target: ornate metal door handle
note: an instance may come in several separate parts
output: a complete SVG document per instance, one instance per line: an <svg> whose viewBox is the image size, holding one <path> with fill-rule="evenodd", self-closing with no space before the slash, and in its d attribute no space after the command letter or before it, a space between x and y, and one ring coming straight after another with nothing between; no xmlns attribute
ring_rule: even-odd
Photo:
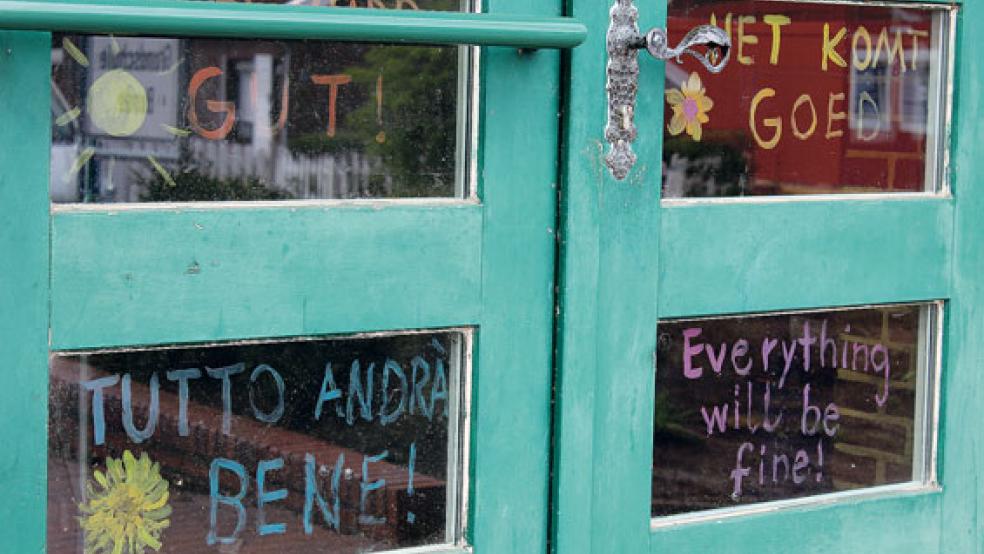
<svg viewBox="0 0 984 554"><path fill-rule="evenodd" d="M730 37L722 30L710 25L702 25L691 29L675 48L669 47L666 31L658 28L651 29L644 37L638 29L638 11L631 0L617 0L611 11L611 23L607 36L608 65L607 70L608 79L607 86L609 107L608 122L605 133L610 149L606 157L606 163L615 179L623 180L638 160L631 147L637 135L634 118L639 72L637 51L644 48L654 57L663 60L677 58L685 54L695 57L709 72L718 73L723 70L729 60L731 45Z"/></svg>

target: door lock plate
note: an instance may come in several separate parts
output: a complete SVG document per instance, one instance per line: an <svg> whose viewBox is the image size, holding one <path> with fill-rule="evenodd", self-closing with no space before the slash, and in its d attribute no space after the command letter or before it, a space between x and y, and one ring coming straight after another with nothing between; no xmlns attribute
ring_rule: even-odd
<svg viewBox="0 0 984 554"><path fill-rule="evenodd" d="M676 47L670 48L665 29L654 28L643 36L638 28L638 10L631 0L617 0L610 12L611 23L607 35L608 64L607 69L608 121L605 136L610 148L605 160L610 171L617 180L624 180L638 159L631 145L638 136L634 120L639 74L638 50L645 49L655 58L661 60L676 59L685 54L695 57L709 72L720 73L727 64L730 56L731 44L729 36L720 28L710 25L701 25L688 32Z"/></svg>

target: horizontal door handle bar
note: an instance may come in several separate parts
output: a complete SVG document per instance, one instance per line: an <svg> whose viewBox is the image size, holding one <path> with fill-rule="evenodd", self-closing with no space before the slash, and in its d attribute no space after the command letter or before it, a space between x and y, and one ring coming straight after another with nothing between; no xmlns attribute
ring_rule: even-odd
<svg viewBox="0 0 984 554"><path fill-rule="evenodd" d="M587 31L584 25L572 18L402 10L366 9L260 4L217 3L204 1L157 0L138 3L122 2L86 2L75 0L34 1L0 0L0 29L54 31L130 35L153 35L283 39L319 39L345 41L446 45L457 44L514 47L528 49L553 48L573 48L585 40Z"/></svg>

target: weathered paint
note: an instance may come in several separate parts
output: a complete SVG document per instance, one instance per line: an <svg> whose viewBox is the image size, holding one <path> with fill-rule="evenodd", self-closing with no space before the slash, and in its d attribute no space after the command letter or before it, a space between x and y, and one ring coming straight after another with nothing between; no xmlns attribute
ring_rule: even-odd
<svg viewBox="0 0 984 554"><path fill-rule="evenodd" d="M661 318L674 317L923 300L945 298L948 292L954 199L945 198L851 200L771 202L758 204L695 204L664 207L660 233L661 273L658 282Z"/></svg>
<svg viewBox="0 0 984 554"><path fill-rule="evenodd" d="M4 385L0 391L0 440L6 447L0 458L0 490L4 491L0 509L0 544L9 552L43 552L46 506L48 270L48 156L50 125L49 97L50 37L47 33L0 32L0 118L4 131L0 135L0 246L4 261L0 266L0 357L3 361Z"/></svg>
<svg viewBox="0 0 984 554"><path fill-rule="evenodd" d="M477 550L487 552L543 552L547 545L551 406L553 310L560 56L552 51L521 52L509 47L483 50L479 202L328 206L235 206L218 209L197 206L94 210L57 209L52 216L51 324L53 349L71 349L431 327L475 326L468 538ZM3 182L19 184L1 189L11 199L0 208L23 228L14 236L2 236L4 250L24 264L11 267L19 280L2 299L14 317L6 317L6 349L17 379L0 409L19 424L3 430L9 443L23 446L0 456L1 473L11 501L0 503L11 533L5 544L18 546L17 552L36 552L44 549L48 300L48 223L47 168L49 122L48 89L50 35L22 33L25 62L0 69L11 74L3 81L5 126L9 147L2 155ZM561 3L535 0L495 0L485 7L492 13L555 17ZM264 8L256 7L256 19L264 18Z"/></svg>
<svg viewBox="0 0 984 554"><path fill-rule="evenodd" d="M984 334L984 319L978 306L984 299L980 278L984 265L980 245L984 232L979 215L984 207L984 193L974 184L980 171L980 132L976 123L984 77L963 31L984 23L984 6L975 3L963 5L958 26L957 69L952 167L953 198L926 198L675 205L664 207L661 233L660 317L940 299L947 299L939 451L941 490L930 490L787 509L768 513L657 529L652 533L651 552L745 552L752 548L761 554L845 552L984 553L984 514L979 507L984 495L979 473L984 464L984 442L977 437L978 405L984 382L981 371L984 349L976 338Z"/></svg>
<svg viewBox="0 0 984 554"><path fill-rule="evenodd" d="M52 225L52 343L57 350L130 345L471 325L478 321L480 306L482 207L474 204L459 205L366 207L205 209L55 212Z"/></svg>
<svg viewBox="0 0 984 554"><path fill-rule="evenodd" d="M602 163L604 43L608 7L603 1L571 0L570 11L591 28L589 44L570 55L566 110L560 299L552 545L555 552L790 552L984 552L984 490L977 473L984 464L984 444L977 432L979 398L984 386L984 345L973 338L984 335L981 240L984 194L975 185L982 139L975 114L982 109L984 74L972 55L959 56L954 160L954 199L658 207L660 130L662 109L662 64L644 59L638 120L645 133L637 144L642 162L624 184L610 180ZM556 54L487 48L483 111L482 206L388 207L379 218L360 208L255 211L265 228L249 228L232 220L251 210L205 213L150 210L133 214L58 214L54 221L56 250L71 245L61 233L73 228L95 240L127 218L140 233L124 253L104 253L98 240L79 252L62 251L82 265L55 271L53 288L76 312L54 312L54 321L98 313L119 323L116 335L69 327L54 344L80 346L445 325L479 324L476 358L469 535L480 552L541 552L546 545L549 440L550 344L557 100L562 90ZM943 490L840 503L649 531L649 501L653 400L652 364L658 292L662 316L948 298L940 463ZM15 129L0 152L0 208L6 216L0 247L14 262L2 268L3 347L12 381L0 407L6 442L20 446L0 459L5 543L19 553L44 549L46 346L48 290L47 192L48 101L31 91L46 90L50 37L42 33L1 33L0 38L0 116ZM122 279L131 260L142 272L164 268L172 280L138 285L139 298L162 310L150 330L140 329L139 304L122 284L93 289L59 281L62 270L97 283L108 274ZM320 282L344 253L355 258L345 274L366 281L375 261L396 269L368 306L355 285L338 292L314 290L300 278ZM227 307L257 306L221 319L196 306L184 331L174 314L208 289ZM254 238L264 250L304 242L310 256L273 254L256 271L244 249ZM555 6L532 0L495 0L491 11L553 14ZM368 236L360 251L324 252L329 233L358 233ZM313 322L298 321L294 293L320 293ZM256 283L225 269L212 275L197 255L259 274ZM968 4L962 9L960 30L984 24L984 5ZM643 26L660 25L664 3L641 0ZM226 230L205 240L189 222L199 216ZM824 279L825 261L841 251L852 260ZM399 271L401 262L425 273L443 267L445 276ZM297 274L276 270L285 260L302 265ZM391 252L393 261L361 253L374 248ZM740 252L754 247L759 264L749 264ZM414 236L430 247L404 253ZM961 31L960 51L972 52L973 42ZM168 235L190 243L175 246L154 235ZM83 261L87 254L109 264L100 268ZM183 283L205 275L206 289ZM419 228L423 221L436 224L434 233ZM410 293L433 295L427 304ZM158 250L138 251L149 240ZM716 257L707 250L730 246Z"/></svg>
<svg viewBox="0 0 984 554"><path fill-rule="evenodd" d="M570 52L563 158L562 237L557 389L552 550L558 554L643 552L648 548L654 385L652 365L656 338L656 285L658 250L661 121L663 105L663 65L645 56L640 56L640 85L635 119L641 134L634 147L640 159L624 181L614 181L605 166L604 129L607 111L605 41L612 1L570 0L567 13L586 24L589 30L587 43ZM644 29L664 24L665 0L636 1Z"/></svg>
<svg viewBox="0 0 984 554"><path fill-rule="evenodd" d="M943 504L938 520L942 527L938 552L984 552L984 444L979 427L983 417L980 412L981 400L984 396L984 300L984 209L984 191L981 186L981 177L984 173L984 158L981 154L984 137L979 115L984 108L984 71L977 50L976 30L984 24L984 5L977 0L963 4L958 25L956 87L954 117L953 170L954 194L956 199L952 287L945 352L941 447L941 477L944 489Z"/></svg>
<svg viewBox="0 0 984 554"><path fill-rule="evenodd" d="M984 442L977 438L977 404L984 382L981 371L984 349L974 337L984 334L984 317L976 306L984 300L981 284L984 195L973 187L982 139L976 124L984 75L968 54L972 45L959 33L955 141L953 147L954 198L921 198L666 205L654 215L633 205L633 213L610 219L622 206L614 205L598 158L602 133L604 97L599 82L604 69L602 40L610 3L570 0L569 13L589 25L589 41L571 55L565 186L562 214L564 239L561 263L558 392L553 547L554 552L760 552L984 552L984 487L977 476L984 465ZM919 300L948 299L940 454L942 490L902 493L650 530L648 525L653 402L652 357L631 356L642 351L652 355L649 331L657 316L672 317ZM640 137L641 160L658 160L661 145L662 65L643 63L641 85L654 98L639 101ZM984 5L967 5L961 15L960 30L984 24ZM666 7L637 1L644 29L662 22L652 17ZM605 325L607 316L630 299L638 304L636 313L620 312L620 325ZM610 256L631 253L638 273L622 272ZM623 226L629 218L646 218L647 233ZM644 202L638 181L621 192ZM645 187L659 188L659 174L646 176ZM642 284L658 290L658 310ZM621 233L617 242L607 241L608 233Z"/></svg>
<svg viewBox="0 0 984 554"><path fill-rule="evenodd" d="M942 493L930 492L787 510L761 515L662 529L653 534L650 552L654 554L668 551L694 553L713 552L730 553L734 552L779 553L799 552L807 553L856 552L954 553L975 552L971 549L953 550L938 548L943 532L940 520Z"/></svg>
<svg viewBox="0 0 984 554"><path fill-rule="evenodd" d="M551 51L521 52L514 49L486 48L482 53L483 70L479 172L483 210L481 326L478 332L472 434L472 495L470 499L471 538L477 552L502 553L544 553L547 544L551 408L553 308L559 99L561 90L559 53ZM545 16L559 15L562 3L555 0L494 0L484 3L489 12Z"/></svg>

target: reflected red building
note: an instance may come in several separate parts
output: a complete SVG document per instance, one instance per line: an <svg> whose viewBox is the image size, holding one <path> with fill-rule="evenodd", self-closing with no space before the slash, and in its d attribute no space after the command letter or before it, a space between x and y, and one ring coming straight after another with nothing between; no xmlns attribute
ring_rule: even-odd
<svg viewBox="0 0 984 554"><path fill-rule="evenodd" d="M685 133L674 136L664 127L664 157L669 181L663 185L665 197L924 191L927 172L927 138L942 118L930 104L939 80L937 58L940 39L931 13L909 9L847 5L766 2L670 2L668 23L671 44L696 25L714 23L728 32L733 44L730 65L720 75L712 75L690 57L667 63L666 89L677 88L695 71L714 104L698 144ZM666 122L673 115L667 105Z"/></svg>

